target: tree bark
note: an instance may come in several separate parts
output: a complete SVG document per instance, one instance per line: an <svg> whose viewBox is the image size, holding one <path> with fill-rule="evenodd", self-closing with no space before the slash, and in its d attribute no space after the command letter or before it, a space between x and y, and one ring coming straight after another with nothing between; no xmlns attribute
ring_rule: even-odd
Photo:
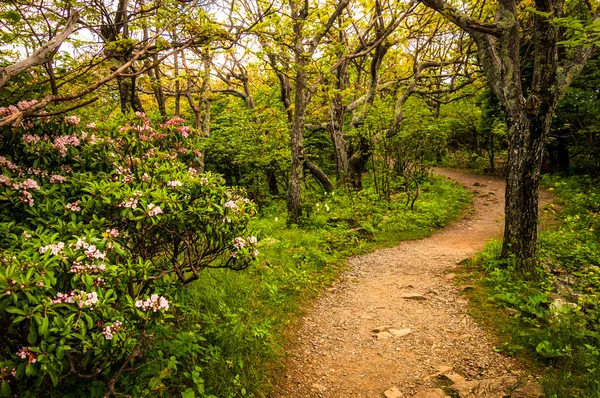
<svg viewBox="0 0 600 398"><path fill-rule="evenodd" d="M304 159L304 165L310 172L319 182L326 191L329 192L333 191L335 187L327 175L315 164L309 159Z"/></svg>

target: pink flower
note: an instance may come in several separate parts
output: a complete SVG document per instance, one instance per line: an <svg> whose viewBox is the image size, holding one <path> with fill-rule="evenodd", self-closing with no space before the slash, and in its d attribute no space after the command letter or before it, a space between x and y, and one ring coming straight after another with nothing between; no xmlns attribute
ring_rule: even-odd
<svg viewBox="0 0 600 398"><path fill-rule="evenodd" d="M50 177L50 183L55 184L60 184L66 182L66 177L59 175L58 175L55 174Z"/></svg>
<svg viewBox="0 0 600 398"><path fill-rule="evenodd" d="M123 202L118 206L121 207L130 208L134 209L137 208L138 200L134 198L131 198L127 200L129 201Z"/></svg>
<svg viewBox="0 0 600 398"><path fill-rule="evenodd" d="M36 181L30 178L24 181L19 184L19 188L26 190L27 189L32 189L39 190L40 188Z"/></svg>
<svg viewBox="0 0 600 398"><path fill-rule="evenodd" d="M158 310L162 310L167 311L169 308L169 303L167 299L163 297L156 294L154 294L145 300L137 300L135 304L136 307L144 311L152 310L154 313Z"/></svg>
<svg viewBox="0 0 600 398"><path fill-rule="evenodd" d="M106 232L111 236L114 238L118 237L119 233L119 230L115 228L111 229L107 229Z"/></svg>
<svg viewBox="0 0 600 398"><path fill-rule="evenodd" d="M173 181L169 181L167 182L167 186L174 188L178 186L182 186L182 183L180 181L174 180Z"/></svg>
<svg viewBox="0 0 600 398"><path fill-rule="evenodd" d="M32 347L23 347L18 351L17 351L16 355L22 359L30 358L29 359L29 363L35 363L36 359L33 353L31 353L30 348Z"/></svg>
<svg viewBox="0 0 600 398"><path fill-rule="evenodd" d="M11 182L10 178L4 175L0 175L0 185L10 186L12 185Z"/></svg>
<svg viewBox="0 0 600 398"><path fill-rule="evenodd" d="M65 207L65 210L68 211L78 212L81 211L81 207L79 205L79 200L77 201L72 203L68 203Z"/></svg>
<svg viewBox="0 0 600 398"><path fill-rule="evenodd" d="M25 134L22 139L25 144L33 143L37 143L40 139L40 137L36 135Z"/></svg>
<svg viewBox="0 0 600 398"><path fill-rule="evenodd" d="M64 246L64 242L60 242L56 244L52 244L45 246L39 248L39 252L43 254L50 250L51 255L55 256L63 253Z"/></svg>
<svg viewBox="0 0 600 398"><path fill-rule="evenodd" d="M120 321L115 321L112 326L107 326L103 328L102 334L104 335L106 340L112 340L114 334L119 332L121 328L122 324Z"/></svg>
<svg viewBox="0 0 600 398"><path fill-rule="evenodd" d="M21 198L20 198L23 203L31 207L32 206L34 205L34 200L32 194L27 191L23 191L22 194Z"/></svg>
<svg viewBox="0 0 600 398"><path fill-rule="evenodd" d="M157 206L152 203L151 202L148 206L148 216L155 216L163 213L162 209L158 206Z"/></svg>
<svg viewBox="0 0 600 398"><path fill-rule="evenodd" d="M80 118L76 116L68 116L64 118L64 122L71 125L75 126L79 125L80 121Z"/></svg>
<svg viewBox="0 0 600 398"><path fill-rule="evenodd" d="M21 101L17 103L17 108L20 110L24 110L38 103L38 101L36 100L32 100L30 101Z"/></svg>

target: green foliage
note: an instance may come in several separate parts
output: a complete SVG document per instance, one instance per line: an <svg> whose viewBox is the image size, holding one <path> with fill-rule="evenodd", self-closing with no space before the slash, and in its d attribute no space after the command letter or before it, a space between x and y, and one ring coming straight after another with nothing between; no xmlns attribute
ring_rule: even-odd
<svg viewBox="0 0 600 398"><path fill-rule="evenodd" d="M254 208L242 192L226 187L221 178L208 173L200 175L187 165L193 163L199 137L176 117L155 129L145 115L140 114L122 128L111 126L101 129L89 124L86 132L77 127L80 119L70 116L61 121L46 120L3 130L0 151L0 331L3 341L0 351L0 376L3 382L1 395L38 396L49 394L99 396L148 361L154 363L145 353L163 339L171 338L174 317L181 316L173 302L181 285L197 279L203 269L209 267L244 269L257 257L255 237L246 237L245 230ZM158 349L153 355L167 362L157 375L140 372L132 391L147 383L153 391L177 369L176 357Z"/></svg>
<svg viewBox="0 0 600 398"><path fill-rule="evenodd" d="M552 226L541 233L538 259L540 266L537 281L525 282L515 274L513 260L497 260L500 252L500 242L493 242L475 260L489 273L485 283L489 290L489 300L499 306L509 308L514 311L508 327L509 342L503 349L506 353L530 356L536 362L546 367L546 376L542 383L547 397L586 397L597 396L600 392L600 310L599 306L600 276L600 215L600 191L596 181L588 177L545 178L544 184L557 193L562 211L555 205L550 205L546 211Z"/></svg>
<svg viewBox="0 0 600 398"><path fill-rule="evenodd" d="M164 379L160 391L181 391L185 388L195 388L191 376L195 372L195 378L203 380L204 394L220 397L261 396L268 392L268 378L278 371L285 354L286 334L290 326L297 321L307 300L315 296L343 270L345 257L369 251L377 247L396 245L401 240L420 238L447 223L462 211L469 201L468 192L444 178L434 178L424 183L423 192L413 211L406 207L404 194L397 194L390 203L381 202L372 188L367 187L351 200L343 191L335 191L323 197L309 197L311 216L302 226L285 226L285 203L274 201L264 208L259 217L252 220L249 228L259 238L260 264L245 271L209 270L182 292L178 306L185 314L175 336L194 341L175 352L168 347L182 347L173 342L173 334L160 348L167 356L175 356L179 362L177 376L173 379ZM196 389L197 396L204 396ZM158 364L154 372L160 371Z"/></svg>

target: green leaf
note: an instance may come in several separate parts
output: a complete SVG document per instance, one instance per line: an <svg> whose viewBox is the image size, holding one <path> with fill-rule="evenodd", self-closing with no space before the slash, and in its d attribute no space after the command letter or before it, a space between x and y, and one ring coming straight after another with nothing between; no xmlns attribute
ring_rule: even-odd
<svg viewBox="0 0 600 398"><path fill-rule="evenodd" d="M191 388L189 388L182 392L182 398L195 398L195 393L193 389Z"/></svg>
<svg viewBox="0 0 600 398"><path fill-rule="evenodd" d="M8 307L4 310L7 312L14 314L22 315L25 316L26 314L24 311L18 308L14 307Z"/></svg>
<svg viewBox="0 0 600 398"><path fill-rule="evenodd" d="M37 328L31 327L28 336L28 342L32 345L34 345L36 343L38 336L36 329Z"/></svg>
<svg viewBox="0 0 600 398"><path fill-rule="evenodd" d="M57 386L59 381L57 376L55 372L53 371L48 372L48 373L51 379L53 386Z"/></svg>
<svg viewBox="0 0 600 398"><path fill-rule="evenodd" d="M43 336L46 337L48 333L49 321L47 317L43 317L42 319L41 317L41 324L40 324L38 329L38 333Z"/></svg>
<svg viewBox="0 0 600 398"><path fill-rule="evenodd" d="M10 396L11 390L8 382L4 381L2 382L1 391L0 389L2 396ZM193 395L192 396L193 398Z"/></svg>

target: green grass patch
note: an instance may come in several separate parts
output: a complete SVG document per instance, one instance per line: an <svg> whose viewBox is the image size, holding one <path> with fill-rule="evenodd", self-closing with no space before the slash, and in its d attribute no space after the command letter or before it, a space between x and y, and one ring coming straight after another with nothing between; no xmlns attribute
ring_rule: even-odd
<svg viewBox="0 0 600 398"><path fill-rule="evenodd" d="M201 278L182 290L178 310L180 333L161 337L157 346L164 357L156 363L170 370L158 369L159 365L147 367L158 373L152 386L142 388L146 393L153 390L165 396L180 396L183 390L185 397L212 396L218 397L267 396L271 382L281 371L285 361L286 344L308 303L336 279L345 268L345 259L350 256L397 244L403 240L423 238L456 218L470 204L470 194L457 184L441 177L422 182L421 194L414 211L406 207L404 194L393 195L391 202L382 202L372 190L366 189L349 197L343 192L337 191L321 197L306 200L309 217L301 225L286 226L285 203L271 202L252 223L251 230L259 239L260 264L240 272L225 270L205 270Z"/></svg>

